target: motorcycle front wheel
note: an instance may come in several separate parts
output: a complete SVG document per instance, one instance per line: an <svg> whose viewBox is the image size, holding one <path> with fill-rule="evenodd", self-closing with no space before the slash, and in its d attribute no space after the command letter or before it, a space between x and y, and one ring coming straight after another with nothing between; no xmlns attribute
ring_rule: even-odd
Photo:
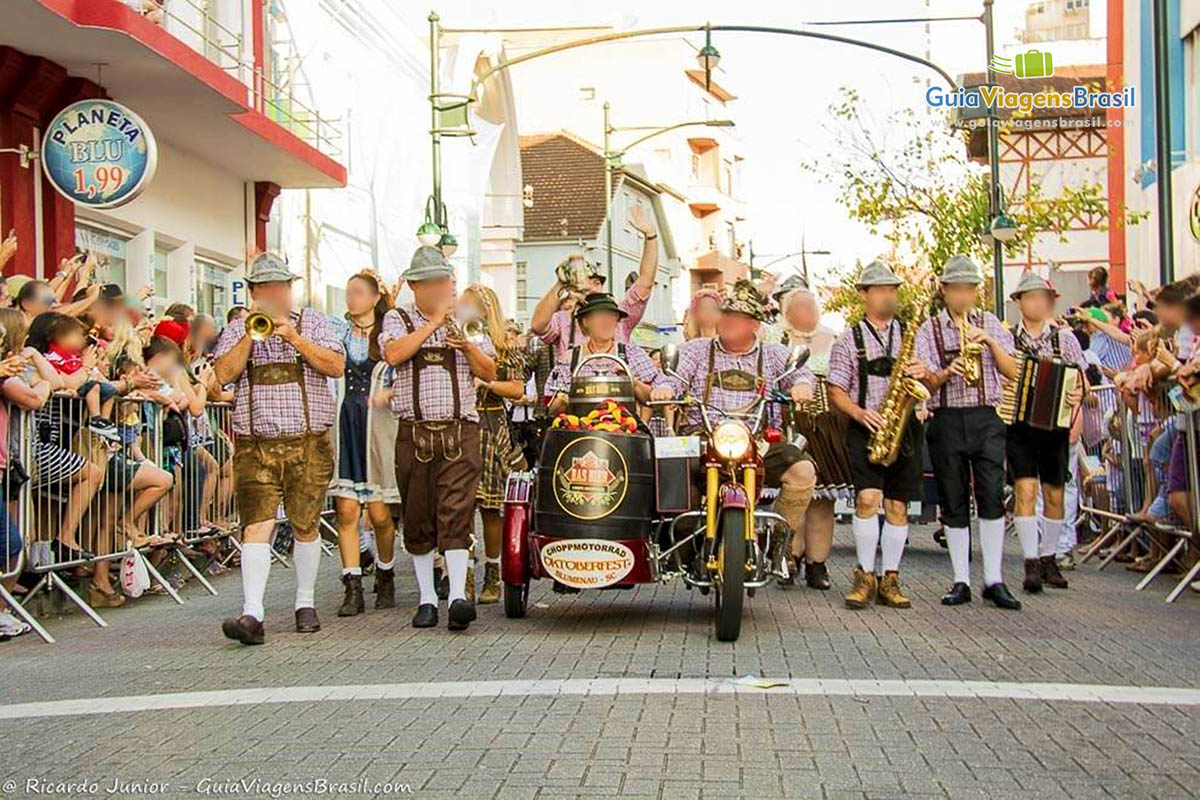
<svg viewBox="0 0 1200 800"><path fill-rule="evenodd" d="M743 613L746 551L745 527L747 510L738 508L728 508L722 510L718 519L717 539L719 572L718 580L714 581L716 588L716 606L715 631L718 641L736 641L739 637Z"/></svg>

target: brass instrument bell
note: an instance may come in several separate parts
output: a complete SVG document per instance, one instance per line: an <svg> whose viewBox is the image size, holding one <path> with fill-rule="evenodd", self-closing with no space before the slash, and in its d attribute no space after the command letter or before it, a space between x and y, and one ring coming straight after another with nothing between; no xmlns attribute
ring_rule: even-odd
<svg viewBox="0 0 1200 800"><path fill-rule="evenodd" d="M249 314L245 320L245 327L253 341L263 341L271 337L274 332L274 323L272 318L268 314L256 311Z"/></svg>

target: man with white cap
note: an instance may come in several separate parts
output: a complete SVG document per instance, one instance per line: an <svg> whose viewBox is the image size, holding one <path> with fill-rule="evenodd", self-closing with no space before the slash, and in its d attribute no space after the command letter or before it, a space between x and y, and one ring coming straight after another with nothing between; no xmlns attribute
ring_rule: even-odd
<svg viewBox="0 0 1200 800"><path fill-rule="evenodd" d="M434 577L435 551L443 553L449 580L448 629L465 630L476 617L475 607L467 598L466 589L476 493L482 470L475 380L492 381L496 378L495 352L489 337L467 341L452 319L456 304L453 286L453 269L438 248L425 246L417 250L404 277L413 293L415 302L388 312L384 319L380 342L385 360L395 368L391 409L399 421L395 453L398 491L405 498L403 534L405 548L412 556L421 599L411 624L416 628L436 627L438 620L438 599Z"/></svg>
<svg viewBox="0 0 1200 800"><path fill-rule="evenodd" d="M896 318L898 287L904 282L882 261L874 261L865 268L856 285L865 305L865 317L843 334L834 345L830 356L829 397L832 405L851 419L845 437L855 492L855 511L852 524L857 557L852 590L844 596L847 608L864 609L873 602L893 608L909 608L912 602L903 594L899 579L899 568L908 536L907 503L922 496L922 456L924 435L921 423L913 416L909 418L898 457L891 465L874 464L868 457L869 441L886 422L880 413L888 393L892 372L905 332L905 324ZM882 547L881 575L875 574L876 551ZM885 512L885 523L881 532L877 517L881 502Z"/></svg>
<svg viewBox="0 0 1200 800"><path fill-rule="evenodd" d="M1023 552L1025 573L1023 588L1028 593L1040 593L1045 585L1065 589L1069 584L1061 573L1055 555L1065 513L1065 487L1070 475L1070 429L1043 430L1034 428L1022 421L1007 427L1007 460L1014 487L1014 521ZM1022 318L1014 337L1017 349L1028 358L1060 360L1083 371L1087 367L1080 343L1069 329L1051 325L1057 293L1046 280L1034 272L1027 271L1010 297L1019 305ZM1066 397L1068 405L1075 409L1083 398L1083 385L1082 380ZM1040 528L1036 508L1039 483L1043 501L1043 517Z"/></svg>
<svg viewBox="0 0 1200 800"><path fill-rule="evenodd" d="M949 259L940 277L946 307L922 325L916 337L916 360L908 367L908 375L924 382L932 395L926 406L933 411L927 437L955 580L941 602L946 605L970 603L970 516L972 487L979 521L979 537L983 557L984 597L1003 609L1018 610L1022 606L1003 583L1004 506L1006 429L995 410L1002 398L1002 379L1015 379L1017 364L1012 356L1013 338L995 315L975 309L982 277L978 266L964 254Z"/></svg>
<svg viewBox="0 0 1200 800"><path fill-rule="evenodd" d="M308 633L321 629L315 609L315 584L322 554L317 526L334 466L329 430L334 423L334 399L328 379L342 376L346 359L341 336L332 321L317 309L293 310L291 284L296 278L281 258L268 252L253 259L246 277L254 310L271 318L272 333L258 340L247 331L245 320L237 319L227 325L213 352L215 374L219 385L235 384L232 419L235 442L233 469L236 501L243 530L241 560L243 595L242 615L223 621L224 636L251 645L264 642L264 596L271 563L270 539L279 506L283 507L293 531L296 585L295 622L297 632Z"/></svg>

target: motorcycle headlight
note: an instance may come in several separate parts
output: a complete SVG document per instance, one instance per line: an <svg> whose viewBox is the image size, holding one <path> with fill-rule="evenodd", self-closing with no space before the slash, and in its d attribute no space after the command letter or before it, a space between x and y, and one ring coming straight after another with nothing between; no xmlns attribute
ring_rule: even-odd
<svg viewBox="0 0 1200 800"><path fill-rule="evenodd" d="M736 421L729 420L719 424L713 432L712 440L714 448L721 457L730 460L740 459L746 455L751 445L751 439L749 431L744 424Z"/></svg>

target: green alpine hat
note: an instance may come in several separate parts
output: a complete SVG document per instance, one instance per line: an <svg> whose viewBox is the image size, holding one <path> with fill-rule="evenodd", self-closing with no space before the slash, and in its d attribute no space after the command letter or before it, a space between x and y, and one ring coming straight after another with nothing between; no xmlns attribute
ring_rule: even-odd
<svg viewBox="0 0 1200 800"><path fill-rule="evenodd" d="M889 266L882 261L877 259L869 263L863 270L856 284L857 288L862 289L872 286L899 286L904 282L892 270Z"/></svg>
<svg viewBox="0 0 1200 800"><path fill-rule="evenodd" d="M1018 284L1014 291L1010 295L1011 300L1017 300L1022 294L1032 291L1045 291L1050 293L1054 297L1058 297L1059 293L1055 290L1045 278L1032 271L1027 271L1022 275Z"/></svg>
<svg viewBox="0 0 1200 800"><path fill-rule="evenodd" d="M978 285L982 283L983 279L978 267L968 256L959 254L949 259L945 265L940 278L941 284L967 284Z"/></svg>
<svg viewBox="0 0 1200 800"><path fill-rule="evenodd" d="M588 294L576 308L574 314L574 319L579 322L587 315L596 311L608 311L618 314L621 319L629 316L608 293L595 292Z"/></svg>
<svg viewBox="0 0 1200 800"><path fill-rule="evenodd" d="M449 277L453 275L454 269L446 260L440 248L432 246L421 246L414 253L409 267L401 276L405 281L416 282L431 279Z"/></svg>
<svg viewBox="0 0 1200 800"><path fill-rule="evenodd" d="M732 291L727 294L721 306L721 312L740 313L748 316L761 322L766 316L766 300L750 280L741 277L735 284Z"/></svg>

